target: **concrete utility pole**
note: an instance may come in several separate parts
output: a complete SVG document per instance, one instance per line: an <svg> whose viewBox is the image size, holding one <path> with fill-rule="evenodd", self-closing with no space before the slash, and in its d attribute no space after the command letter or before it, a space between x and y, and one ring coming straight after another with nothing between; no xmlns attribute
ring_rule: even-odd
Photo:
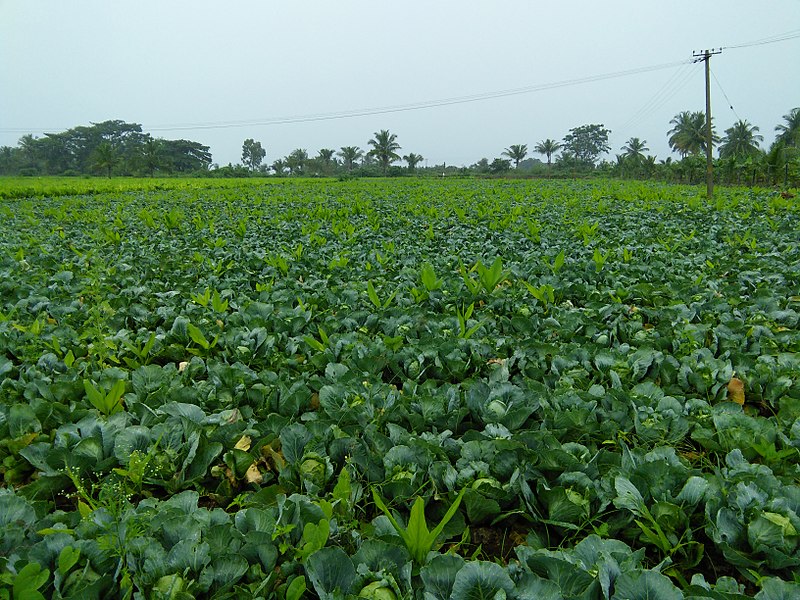
<svg viewBox="0 0 800 600"><path fill-rule="evenodd" d="M710 56L717 54L721 54L723 48L692 52L693 56L697 59L693 62L705 61L705 81L706 103L706 170L707 198L712 198L713 194L713 167L712 146L713 142L711 118L710 79Z"/></svg>

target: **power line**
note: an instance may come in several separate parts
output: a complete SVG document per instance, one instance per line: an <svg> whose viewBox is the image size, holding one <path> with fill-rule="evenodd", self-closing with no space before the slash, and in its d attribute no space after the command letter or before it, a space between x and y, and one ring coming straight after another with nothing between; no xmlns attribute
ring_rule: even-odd
<svg viewBox="0 0 800 600"><path fill-rule="evenodd" d="M681 69L676 70L662 86L636 111L629 118L621 127L620 129L626 129L629 125L637 120L641 115L645 113L659 100L663 93L667 91L680 77L682 73L688 70L688 63L683 65Z"/></svg>
<svg viewBox="0 0 800 600"><path fill-rule="evenodd" d="M412 111L445 106L470 103L538 92L627 76L670 68L682 64L687 61L676 61L678 62L643 67L622 71L554 82L504 90L394 106L360 109L349 111L258 120L201 124L185 124L150 127L151 131L172 131L186 129L212 129L249 126L290 124L339 119Z"/></svg>
<svg viewBox="0 0 800 600"><path fill-rule="evenodd" d="M685 87L694 76L695 72L691 67L691 63L687 62L683 67L675 72L666 83L625 122L618 129L622 132L621 136L624 138L629 131L642 122L648 117L663 106Z"/></svg>
<svg viewBox="0 0 800 600"><path fill-rule="evenodd" d="M725 46L720 49L736 49L764 45L786 41L800 37L800 29L796 29L791 31L780 34L778 34L757 40L734 45Z"/></svg>
<svg viewBox="0 0 800 600"><path fill-rule="evenodd" d="M647 102L618 129L626 133L634 126L638 124L668 101L688 83L691 78L692 71L688 69L683 69L684 79L678 83L681 71L676 72L665 85L654 94ZM745 48L770 44L796 39L800 36L800 29L786 32L735 45L725 46L719 49L734 49ZM726 93L715 73L711 70L711 74L731 109L740 121L741 118ZM669 85L675 85L670 93L662 97L660 101L656 100ZM703 60L703 56L696 56L694 63Z"/></svg>
<svg viewBox="0 0 800 600"><path fill-rule="evenodd" d="M169 124L146 127L147 131L173 131L218 129L303 123L351 118L366 116L422 110L432 108L477 102L500 98L533 93L651 72L666 69L685 64L691 61L683 60L669 63L654 65L590 76L496 91L400 105L358 109L346 111L293 116L235 121ZM0 128L0 132L11 133L26 133L32 131L58 130L64 128Z"/></svg>
<svg viewBox="0 0 800 600"><path fill-rule="evenodd" d="M617 78L666 69L691 63L692 59L674 62L554 82L504 90L426 101L401 105L356 109L347 111L233 121L167 124L147 127L148 131L175 131L220 129L302 123L352 118L375 115L414 111L453 105L485 101L500 98L533 93ZM800 38L800 28L791 31L752 41L723 47L725 49L737 49L776 43ZM14 127L12 128L0 128L0 133L23 133L53 131L67 129L63 127L44 127L34 128ZM639 111L649 111L647 104Z"/></svg>
<svg viewBox="0 0 800 600"><path fill-rule="evenodd" d="M728 97L725 91L722 86L712 68L710 71L713 78L723 95L730 108L736 116L739 121L741 118L735 109L732 103Z"/></svg>

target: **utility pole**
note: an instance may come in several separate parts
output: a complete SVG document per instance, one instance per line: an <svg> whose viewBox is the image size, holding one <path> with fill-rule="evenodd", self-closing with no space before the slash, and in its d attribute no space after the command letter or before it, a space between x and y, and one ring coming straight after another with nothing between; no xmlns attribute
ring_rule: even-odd
<svg viewBox="0 0 800 600"><path fill-rule="evenodd" d="M713 142L711 118L710 79L710 56L717 54L721 54L723 48L692 52L695 58L695 63L701 61L705 62L705 81L706 103L706 170L707 198L711 199L713 195L713 167L712 146Z"/></svg>

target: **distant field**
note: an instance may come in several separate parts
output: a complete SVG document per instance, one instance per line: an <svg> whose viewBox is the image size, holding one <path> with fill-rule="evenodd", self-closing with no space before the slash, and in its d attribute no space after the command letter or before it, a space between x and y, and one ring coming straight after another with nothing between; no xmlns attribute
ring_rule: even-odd
<svg viewBox="0 0 800 600"><path fill-rule="evenodd" d="M721 188L709 203L698 188L627 182L429 180L24 179L0 181L0 446L0 581L13 582L23 567L45 597L121 597L130 591L154 598L302 597L402 598L424 589L427 598L604 598L708 598L797 598L800 537L800 205L773 192Z"/></svg>
<svg viewBox="0 0 800 600"><path fill-rule="evenodd" d="M117 177L108 179L102 178L56 177L0 177L0 198L50 197L133 191L184 190L195 190L221 188L260 186L285 180L273 178L224 179L218 178L130 178Z"/></svg>

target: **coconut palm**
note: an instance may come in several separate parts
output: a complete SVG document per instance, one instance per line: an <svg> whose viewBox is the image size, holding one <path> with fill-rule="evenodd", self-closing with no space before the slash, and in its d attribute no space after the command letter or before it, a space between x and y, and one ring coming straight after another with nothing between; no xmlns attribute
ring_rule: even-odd
<svg viewBox="0 0 800 600"><path fill-rule="evenodd" d="M164 167L165 163L165 149L163 140L150 138L143 145L141 152L142 161L144 166L149 173L152 178L156 170Z"/></svg>
<svg viewBox="0 0 800 600"><path fill-rule="evenodd" d="M367 142L374 148L368 153L376 158L381 167L383 174L385 175L391 163L401 158L396 151L402 148L396 141L397 136L391 133L387 130L382 130L373 134L375 137Z"/></svg>
<svg viewBox="0 0 800 600"><path fill-rule="evenodd" d="M276 159L271 165L272 169L277 176L283 176L286 168L286 162L282 159Z"/></svg>
<svg viewBox="0 0 800 600"><path fill-rule="evenodd" d="M546 139L538 143L533 149L538 153L546 156L548 168L550 166L552 157L562 146L560 142L552 139Z"/></svg>
<svg viewBox="0 0 800 600"><path fill-rule="evenodd" d="M785 123L776 126L775 131L779 132L776 141L783 141L787 146L794 147L800 145L800 107L796 107L787 114L783 116Z"/></svg>
<svg viewBox="0 0 800 600"><path fill-rule="evenodd" d="M418 164L424 160L423 156L414 153L410 153L402 157L403 160L407 162L409 171L413 172Z"/></svg>
<svg viewBox="0 0 800 600"><path fill-rule="evenodd" d="M650 178L655 172L657 168L657 157L653 155L647 155L642 162L643 173L646 178Z"/></svg>
<svg viewBox="0 0 800 600"><path fill-rule="evenodd" d="M348 146L344 147L341 147L339 152L337 154L342 160L343 165L348 172L354 168L355 164L363 155L363 151L357 146Z"/></svg>
<svg viewBox="0 0 800 600"><path fill-rule="evenodd" d="M674 127L667 132L670 136L668 141L671 148L683 157L692 154L697 154L706 151L706 122L705 113L701 111L683 111L675 116L670 122ZM712 124L712 143L720 140L715 133Z"/></svg>
<svg viewBox="0 0 800 600"><path fill-rule="evenodd" d="M791 159L794 149L788 145L783 139L776 139L764 156L763 161L766 168L766 175L768 183L773 184L777 184L779 180L780 174L784 170Z"/></svg>
<svg viewBox="0 0 800 600"><path fill-rule="evenodd" d="M630 161L637 165L642 163L645 159L645 152L649 152L649 148L646 145L646 140L641 140L637 137L631 137L621 148L624 152L623 156L625 160Z"/></svg>
<svg viewBox="0 0 800 600"><path fill-rule="evenodd" d="M285 159L285 165L289 170L291 175L295 175L302 174L304 168L308 160L308 155L306 149L294 149Z"/></svg>
<svg viewBox="0 0 800 600"><path fill-rule="evenodd" d="M719 150L720 158L746 158L749 156L753 156L759 152L759 142L763 141L763 137L755 132L760 131L758 127L740 119L729 128L725 130L725 135Z"/></svg>
<svg viewBox="0 0 800 600"><path fill-rule="evenodd" d="M332 168L335 163L334 155L336 150L324 148L319 150L316 159L320 166L323 173L328 174L331 172Z"/></svg>
<svg viewBox="0 0 800 600"><path fill-rule="evenodd" d="M524 160L527 155L528 151L527 145L523 144L516 144L509 147L505 149L506 150L500 154L509 158L514 161L515 169L519 169L519 163Z"/></svg>
<svg viewBox="0 0 800 600"><path fill-rule="evenodd" d="M615 159L613 163L611 163L612 167L612 171L616 173L621 177L625 177L625 171L626 159L624 155L620 154L616 154Z"/></svg>
<svg viewBox="0 0 800 600"><path fill-rule="evenodd" d="M94 168L105 171L108 178L110 178L112 170L121 160L116 148L110 143L105 141L97 145L92 155Z"/></svg>

